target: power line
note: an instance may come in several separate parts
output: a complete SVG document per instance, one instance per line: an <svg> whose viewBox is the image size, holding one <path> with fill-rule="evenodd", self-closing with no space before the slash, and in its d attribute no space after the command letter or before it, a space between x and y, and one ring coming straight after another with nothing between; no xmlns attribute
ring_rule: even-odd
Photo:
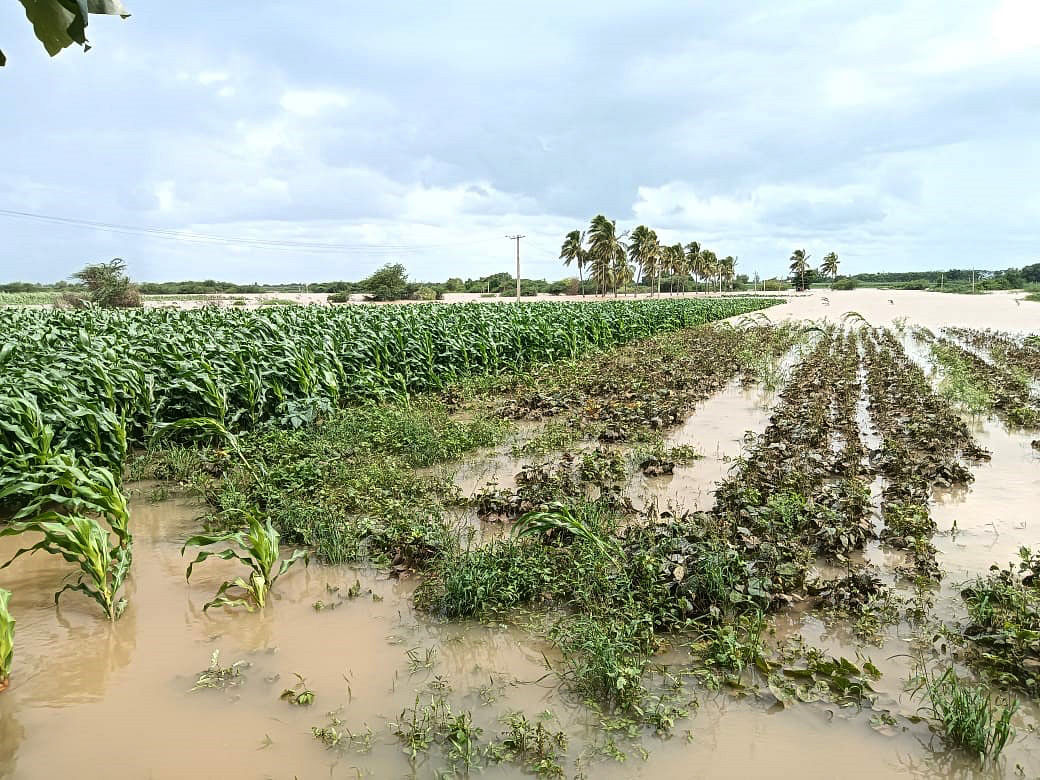
<svg viewBox="0 0 1040 780"><path fill-rule="evenodd" d="M39 221L117 234L145 236L185 242L304 252L372 253L401 254L423 252L433 249L446 249L492 242L495 238L487 238L443 244L411 244L390 242L366 244L356 244L235 237L164 228L136 226L116 223L99 222L74 218L5 209L0 209L0 216L31 221Z"/></svg>

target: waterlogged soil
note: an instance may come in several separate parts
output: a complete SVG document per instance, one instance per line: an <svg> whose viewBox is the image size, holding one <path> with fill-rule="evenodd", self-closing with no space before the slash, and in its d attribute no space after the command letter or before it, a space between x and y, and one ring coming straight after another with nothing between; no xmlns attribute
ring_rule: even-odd
<svg viewBox="0 0 1040 780"><path fill-rule="evenodd" d="M387 726L438 675L448 681L465 706L480 709L475 689L494 680L496 690L507 687L510 707L535 712L545 709L546 690L536 684L515 685L517 680L536 680L545 674L542 645L523 632L503 627L439 623L418 617L410 607L413 583L345 567L297 566L278 582L278 591L263 614L202 608L225 577L241 573L225 562L210 560L196 569L190 584L185 582L180 545L196 528L197 508L184 499L154 504L134 499L135 565L126 613L114 626L99 618L95 604L68 594L57 611L52 596L66 570L53 556L19 560L5 574L5 582L17 595L17 667L10 689L0 699L0 776L13 777L355 777L354 764L373 777L409 776L410 766ZM356 732L372 728L373 746L370 755L336 754L311 737L310 728L327 724L326 712L342 708L343 724ZM245 660L244 682L226 690L190 690L217 650L223 667ZM298 673L316 695L313 705L303 708L279 699L279 693L295 684ZM501 707L485 707L488 727ZM0 553L6 557L16 548L5 538ZM410 672L409 650L423 667ZM346 592L357 581L361 593L349 599ZM415 776L430 776L433 768L416 767ZM319 600L330 606L318 612L313 605Z"/></svg>
<svg viewBox="0 0 1040 780"><path fill-rule="evenodd" d="M0 776L7 777L431 777L446 764L436 749L413 765L388 727L405 708L441 689L455 710L470 709L487 736L502 730L501 716L522 709L532 720L547 709L554 715L547 724L570 734L566 776L582 771L607 778L794 776L804 777L967 776L969 766L933 750L922 725L884 735L871 728L869 711L805 705L781 712L724 694L700 695L700 705L668 740L644 736L645 759L632 749L624 762L591 756L589 746L604 739L591 712L562 694L546 676L543 654L555 661L550 648L522 629L471 623L444 623L416 614L411 607L412 583L348 567L313 566L291 570L278 584L278 592L263 614L219 610L203 613L202 606L224 577L237 572L224 562L206 562L186 584L180 544L195 527L196 506L183 498L152 503L134 498L135 566L127 612L114 626L100 620L92 603L72 595L55 611L51 595L66 569L51 557L15 562L4 578L18 596L18 665L10 690L0 698ZM368 752L329 750L312 736L310 728L327 724L330 710L355 734L372 733ZM224 690L190 690L217 650L223 667L245 660L241 684ZM278 698L301 674L317 696L311 707L297 707ZM1035 745L1020 737L1008 757L1036 770ZM485 771L487 776L522 776L514 766L497 766ZM357 582L361 591L352 599L345 594ZM315 601L337 606L316 611ZM5 539L1 553L14 550Z"/></svg>
<svg viewBox="0 0 1040 780"><path fill-rule="evenodd" d="M737 382L733 382L722 391L702 403L682 424L665 435L664 447L692 446L700 457L688 463L677 464L672 475L647 477L638 472L626 491L638 511L656 503L658 511L709 511L714 503L714 486L727 475L734 458L740 455L745 434L750 431L759 431L768 424L769 412L775 396L756 387L744 388Z"/></svg>
<svg viewBox="0 0 1040 780"><path fill-rule="evenodd" d="M692 510L709 510L714 502L714 487L728 472L733 459L740 455L745 433L762 429L767 423L775 395L756 386L748 389L736 380L705 401L680 425L669 430L663 437L663 448L692 447L699 456L687 462L677 463L672 474L648 477L636 469L624 492L638 512L655 503L659 511ZM485 488L513 489L517 487L516 476L525 465L552 460L558 453L539 455L516 455L514 449L541 431L544 424L516 420L517 433L502 445L474 453L461 462L418 470L419 474L445 475L454 481L463 497L468 498ZM572 451L593 450L602 445L594 440L576 443ZM633 445L615 445L610 448L629 456Z"/></svg>

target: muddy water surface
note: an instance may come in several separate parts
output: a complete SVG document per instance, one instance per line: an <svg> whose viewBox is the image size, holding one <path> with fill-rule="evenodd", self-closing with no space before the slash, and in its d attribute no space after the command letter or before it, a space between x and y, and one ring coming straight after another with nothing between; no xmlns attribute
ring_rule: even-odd
<svg viewBox="0 0 1040 780"><path fill-rule="evenodd" d="M665 447L692 446L701 457L689 463L677 465L673 476L647 477L637 474L627 491L638 510L655 503L659 511L691 510L708 511L714 504L714 488L728 473L733 459L739 456L745 434L762 430L768 423L770 407L775 396L757 388L744 389L736 381L721 392L704 401L681 425L665 434Z"/></svg>

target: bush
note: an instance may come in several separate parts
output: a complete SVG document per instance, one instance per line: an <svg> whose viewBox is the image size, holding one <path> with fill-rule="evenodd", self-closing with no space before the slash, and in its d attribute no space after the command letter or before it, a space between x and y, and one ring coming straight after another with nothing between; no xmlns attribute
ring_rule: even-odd
<svg viewBox="0 0 1040 780"><path fill-rule="evenodd" d="M407 272L402 264L387 264L357 284L358 289L368 294L370 300L383 301L389 301L406 299L408 292Z"/></svg>
<svg viewBox="0 0 1040 780"><path fill-rule="evenodd" d="M859 286L859 282L854 278L846 277L837 280L833 283L832 288L834 290L847 291L857 289Z"/></svg>
<svg viewBox="0 0 1040 780"><path fill-rule="evenodd" d="M90 297L86 298L77 293L64 293L57 304L82 309L88 303L104 308L136 308L144 306L139 289L131 283L125 272L126 264L121 258L115 258L109 262L88 265L71 277L82 282Z"/></svg>
<svg viewBox="0 0 1040 780"><path fill-rule="evenodd" d="M567 278L551 283L548 288L549 294L559 295L563 294L568 295L576 295L580 293L579 280L575 278Z"/></svg>
<svg viewBox="0 0 1040 780"><path fill-rule="evenodd" d="M432 301L437 299L442 296L434 288L427 286L419 286L414 292L412 296L414 300L427 301Z"/></svg>

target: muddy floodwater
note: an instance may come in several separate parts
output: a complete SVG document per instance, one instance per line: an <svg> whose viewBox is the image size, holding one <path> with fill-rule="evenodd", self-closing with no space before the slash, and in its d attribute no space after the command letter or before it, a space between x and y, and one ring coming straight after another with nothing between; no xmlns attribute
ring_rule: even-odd
<svg viewBox="0 0 1040 780"><path fill-rule="evenodd" d="M411 762L391 726L415 700L443 694L455 711L470 710L487 738L503 731L502 717L519 710L569 734L565 775L602 778L787 777L807 778L988 777L971 758L948 749L918 716L922 704L906 690L914 633L904 622L888 629L880 646L857 642L848 627L795 608L773 617L769 642L798 634L831 654L872 659L882 672L874 709L803 703L784 709L753 696L688 688L696 704L667 739L643 733L637 741L617 739L625 761L605 756L600 716L562 691L545 667L557 660L551 647L525 628L523 615L508 624L445 622L417 612L411 604L415 581L391 579L382 571L345 566L299 565L281 579L264 613L202 608L223 580L241 573L231 563L207 560L186 584L180 546L198 527L199 506L185 495L152 504L149 484L131 485L135 565L126 590L130 606L115 625L101 619L96 603L69 592L56 610L52 598L70 567L54 556L22 557L1 574L17 620L16 664L9 691L0 696L0 777L217 778L433 777L448 765L437 747ZM935 593L934 615L951 622L964 613L957 585L995 563L1008 564L1022 545L1040 545L1040 462L1028 432L1012 431L992 417L970 421L980 443L992 452L992 460L974 469L976 480L965 489L934 492L932 510L939 527L935 542L946 577ZM667 433L667 446L692 444L703 457L677 468L671 477L635 478L627 491L637 506L656 502L659 508L709 509L714 487L740 452L744 431L761 431L768 422L772 395L731 385L703 403L685 423ZM816 293L769 312L771 318L839 315L853 309L878 322L904 316L932 327L950 323L951 307L968 325L1040 330L1040 304L1015 304L1012 296L961 296L859 291L830 294L830 306ZM1037 708L1024 702L1013 720L1017 731L993 776L1040 777ZM464 494L493 480L506 487L521 464L506 447L449 467ZM230 688L192 690L216 652L221 667L242 661L240 683ZM353 749L327 749L311 732L331 719L356 736ZM316 695L312 706L294 706L279 695L298 682L297 674ZM866 553L888 579L903 556L874 547ZM680 664L687 654L682 636L673 638L660 662ZM489 777L524 777L517 767L497 764L480 772ZM19 546L18 539L2 539L0 553L5 561Z"/></svg>

